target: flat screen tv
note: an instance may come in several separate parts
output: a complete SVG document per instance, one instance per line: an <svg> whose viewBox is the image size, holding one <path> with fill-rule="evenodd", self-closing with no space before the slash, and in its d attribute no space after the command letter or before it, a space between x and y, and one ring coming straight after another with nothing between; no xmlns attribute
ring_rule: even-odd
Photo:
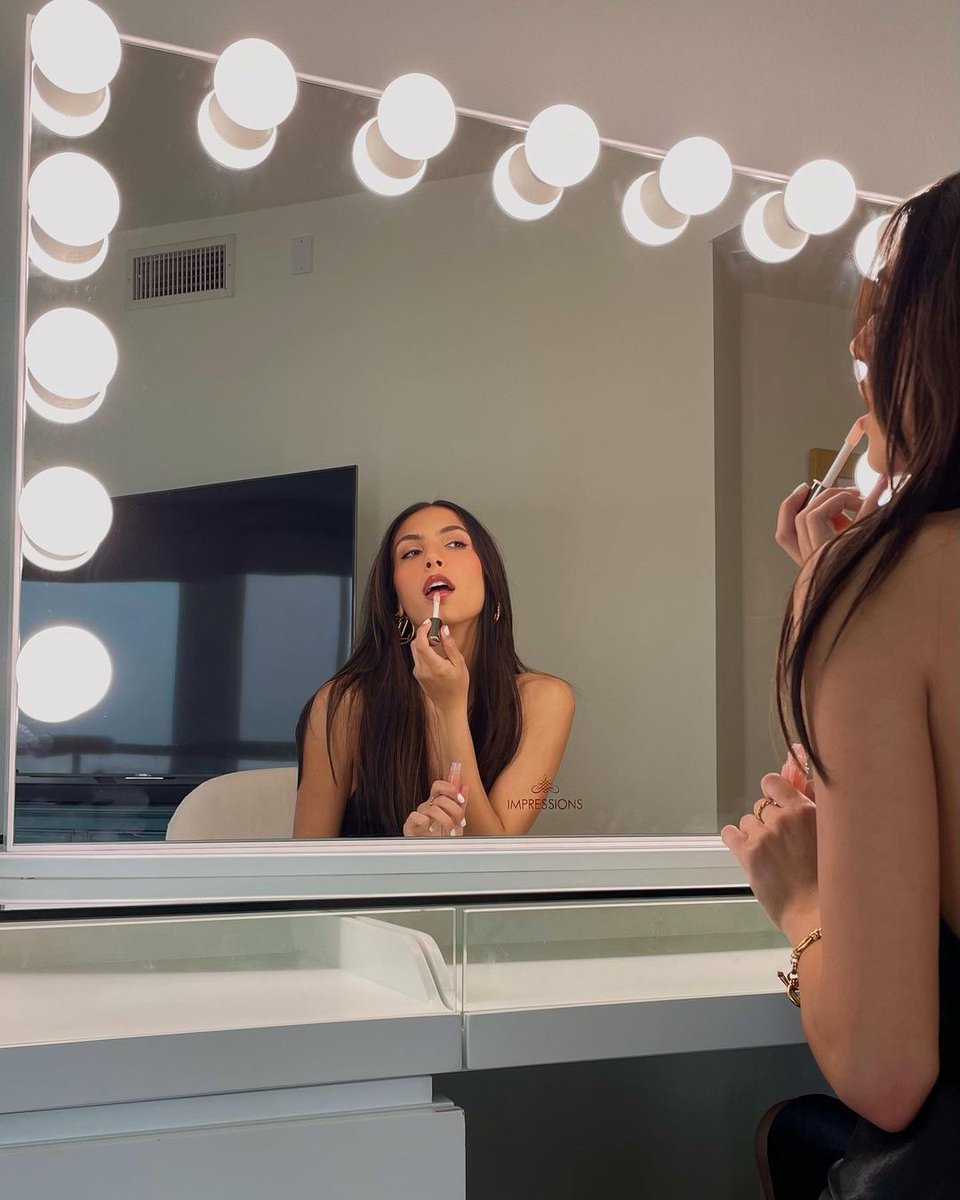
<svg viewBox="0 0 960 1200"><path fill-rule="evenodd" d="M21 643L48 624L79 624L100 637L112 659L113 679L107 695L95 708L66 723L48 724L18 714L17 780L90 779L119 781L146 778L188 782L243 769L295 764L295 720L308 697L344 663L352 648L355 577L357 467L351 466L113 497L114 517L110 532L89 563L68 574L49 572L24 561L21 591Z"/></svg>

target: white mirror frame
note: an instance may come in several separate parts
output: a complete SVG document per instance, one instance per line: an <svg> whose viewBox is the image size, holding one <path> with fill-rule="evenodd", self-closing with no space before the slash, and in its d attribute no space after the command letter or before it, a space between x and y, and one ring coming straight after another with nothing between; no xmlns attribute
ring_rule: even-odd
<svg viewBox="0 0 960 1200"><path fill-rule="evenodd" d="M14 529L11 560L5 565L11 600L5 650L8 663L8 724L4 734L3 844L0 848L0 908L209 903L310 900L457 901L483 897L544 899L548 897L606 893L746 891L746 879L739 865L717 835L645 836L638 835L475 838L448 844L445 840L389 838L314 842L87 844L81 850L62 845L12 845L17 713L14 670L19 643L20 533L14 514L23 484L24 346L28 274L26 185L29 174L31 128L29 18L25 45L18 287L17 399L13 434L15 457L7 499ZM214 62L218 55L122 34L121 42ZM382 90L296 72L300 80L378 99ZM530 122L459 107L456 112L525 132ZM601 137L601 145L662 160L665 150ZM734 171L783 185L790 176L737 166ZM897 205L899 198L858 190L858 198Z"/></svg>

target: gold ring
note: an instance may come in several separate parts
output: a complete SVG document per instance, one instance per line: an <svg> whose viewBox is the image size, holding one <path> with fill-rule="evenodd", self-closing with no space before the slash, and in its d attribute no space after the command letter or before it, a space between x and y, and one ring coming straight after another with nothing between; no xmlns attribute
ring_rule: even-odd
<svg viewBox="0 0 960 1200"><path fill-rule="evenodd" d="M764 824L762 817L762 811L768 804L772 804L776 807L781 808L782 806L773 799L768 797L760 803L759 807L754 814L760 823Z"/></svg>

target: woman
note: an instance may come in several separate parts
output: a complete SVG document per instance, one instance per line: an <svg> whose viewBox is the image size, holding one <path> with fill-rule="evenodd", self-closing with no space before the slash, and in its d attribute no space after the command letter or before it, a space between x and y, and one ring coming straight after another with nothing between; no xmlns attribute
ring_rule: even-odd
<svg viewBox="0 0 960 1200"><path fill-rule="evenodd" d="M518 835L528 832L538 811L533 788L556 775L569 737L575 706L572 687L560 678L524 667L514 648L511 605L505 570L497 545L483 525L465 509L445 501L415 503L395 518L382 540L368 577L358 642L349 660L306 704L296 728L299 762L294 837ZM441 584L442 641L436 650L426 640L433 606L432 584Z"/></svg>
<svg viewBox="0 0 960 1200"><path fill-rule="evenodd" d="M960 1196L960 1024L955 1013L960 985L960 178L957 173L903 203L891 216L879 250L879 280L863 284L851 352L869 367L861 392L867 407L870 465L900 483L885 507L868 501L839 534L833 521L852 498L834 488L801 514L802 492L782 505L777 540L802 565L782 627L776 686L781 727L789 744L782 694L787 691L792 722L810 763L811 782L800 791L781 775L764 775L754 812L720 834L742 865L761 905L794 946L815 934L797 962L802 1022L811 1050L838 1099L806 1096L777 1107L763 1131L776 1200L801 1195L822 1200ZM813 1178L810 1133L835 1149Z"/></svg>

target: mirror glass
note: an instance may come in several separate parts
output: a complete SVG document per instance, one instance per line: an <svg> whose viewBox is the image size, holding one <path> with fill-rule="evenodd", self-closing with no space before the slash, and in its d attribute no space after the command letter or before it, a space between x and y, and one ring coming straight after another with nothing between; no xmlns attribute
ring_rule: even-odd
<svg viewBox="0 0 960 1200"><path fill-rule="evenodd" d="M65 571L24 560L20 600L20 647L52 625L92 632L109 654L110 684L81 715L44 720L22 682L17 734L15 840L19 843L239 839L292 836L297 764L294 730L305 704L357 650L372 564L392 521L414 503L443 500L462 506L487 530L503 564L503 580L470 575L482 547L437 533L443 512L432 506L403 526L427 538L402 565L404 585L449 570L455 590L441 601L456 629L465 627L457 603L480 595L488 631L495 599L524 671L521 710L538 745L508 801L529 835L711 834L752 807L762 775L784 760L771 689L777 635L797 567L773 541L779 503L827 455L828 463L862 409L848 348L859 275L851 254L857 232L883 208L863 199L838 233L814 238L790 263L762 264L745 251L740 226L749 205L777 185L737 172L726 200L670 244L653 248L629 237L620 214L624 193L659 161L605 146L594 171L541 220L512 219L493 196L493 169L523 132L461 116L453 140L406 195L383 197L361 185L351 159L356 132L377 113L374 98L305 82L268 158L253 169L227 169L208 156L197 134L197 111L212 85L212 62L126 43L107 121L76 144L33 124L30 169L58 150L79 150L104 164L120 188L120 213L103 266L87 279L64 282L30 267L27 324L64 305L94 312L115 335L119 364L99 408L82 421L50 420L26 408L24 481L60 464L92 473L113 500L113 524L91 559ZM482 714L485 735L512 718L509 706ZM431 601L420 594L415 617L430 616Z"/></svg>

